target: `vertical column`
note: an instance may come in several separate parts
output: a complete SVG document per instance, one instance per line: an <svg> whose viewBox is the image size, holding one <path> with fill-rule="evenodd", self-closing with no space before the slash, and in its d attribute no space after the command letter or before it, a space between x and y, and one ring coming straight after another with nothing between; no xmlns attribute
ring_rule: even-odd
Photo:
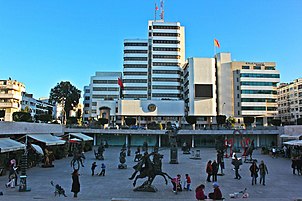
<svg viewBox="0 0 302 201"><path fill-rule="evenodd" d="M159 135L158 138L158 145L160 149L161 146L161 135Z"/></svg>
<svg viewBox="0 0 302 201"><path fill-rule="evenodd" d="M129 136L127 135L125 135L125 140L126 148L128 146L128 142Z"/></svg>
<svg viewBox="0 0 302 201"><path fill-rule="evenodd" d="M94 140L93 145L96 146L97 144L97 138L95 137L97 137L95 133L94 136Z"/></svg>
<svg viewBox="0 0 302 201"><path fill-rule="evenodd" d="M192 148L196 147L195 146L195 142L194 135L192 135Z"/></svg>
<svg viewBox="0 0 302 201"><path fill-rule="evenodd" d="M257 141L256 146L259 147L260 145L260 137L258 133L257 137Z"/></svg>

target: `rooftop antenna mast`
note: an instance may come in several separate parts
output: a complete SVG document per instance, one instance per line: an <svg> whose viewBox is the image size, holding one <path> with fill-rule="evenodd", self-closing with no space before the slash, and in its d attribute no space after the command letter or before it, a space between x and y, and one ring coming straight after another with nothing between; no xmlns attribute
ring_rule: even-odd
<svg viewBox="0 0 302 201"><path fill-rule="evenodd" d="M164 1L162 0L159 2L161 3L160 8L161 6L161 12L160 16L161 20L165 21L164 20Z"/></svg>
<svg viewBox="0 0 302 201"><path fill-rule="evenodd" d="M154 21L156 21L157 17L157 12L159 9L156 3L155 4L155 12Z"/></svg>

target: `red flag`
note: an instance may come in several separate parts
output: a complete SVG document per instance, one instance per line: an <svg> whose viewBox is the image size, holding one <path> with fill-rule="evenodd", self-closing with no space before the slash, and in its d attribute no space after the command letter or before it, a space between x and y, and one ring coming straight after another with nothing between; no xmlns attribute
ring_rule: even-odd
<svg viewBox="0 0 302 201"><path fill-rule="evenodd" d="M158 7L155 3L155 9L156 11L160 9Z"/></svg>
<svg viewBox="0 0 302 201"><path fill-rule="evenodd" d="M220 48L220 44L218 40L216 39L214 39L214 45L219 48Z"/></svg>
<svg viewBox="0 0 302 201"><path fill-rule="evenodd" d="M124 87L122 80L119 78L118 79L118 85L119 85L122 90Z"/></svg>

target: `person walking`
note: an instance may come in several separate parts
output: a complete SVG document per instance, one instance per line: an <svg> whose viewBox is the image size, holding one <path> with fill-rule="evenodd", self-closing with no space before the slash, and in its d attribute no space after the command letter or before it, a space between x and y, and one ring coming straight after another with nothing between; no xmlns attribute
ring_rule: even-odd
<svg viewBox="0 0 302 201"><path fill-rule="evenodd" d="M105 176L106 165L103 163L101 165L101 173L100 171L99 176Z"/></svg>
<svg viewBox="0 0 302 201"><path fill-rule="evenodd" d="M97 168L96 162L93 162L91 167L92 175L93 176L94 176L95 170L96 166Z"/></svg>
<svg viewBox="0 0 302 201"><path fill-rule="evenodd" d="M185 180L186 178L184 188L185 189L188 191L192 191L191 187L190 189L191 183L191 179L189 175L190 174L185 174Z"/></svg>
<svg viewBox="0 0 302 201"><path fill-rule="evenodd" d="M74 194L73 198L74 197L76 198L78 193L80 192L80 188L79 175L77 168L72 174L72 187L71 192L75 193Z"/></svg>
<svg viewBox="0 0 302 201"><path fill-rule="evenodd" d="M302 158L301 157L297 157L296 164L298 175L302 175Z"/></svg>
<svg viewBox="0 0 302 201"><path fill-rule="evenodd" d="M212 164L212 178L213 182L217 182L218 167L218 165L215 159Z"/></svg>
<svg viewBox="0 0 302 201"><path fill-rule="evenodd" d="M297 159L294 157L292 158L292 162L291 166L293 170L293 174L295 175L296 174L297 164Z"/></svg>
<svg viewBox="0 0 302 201"><path fill-rule="evenodd" d="M5 184L6 188L11 187L11 188L15 188L15 174L11 174L9 180L9 182Z"/></svg>
<svg viewBox="0 0 302 201"><path fill-rule="evenodd" d="M256 161L253 161L253 162L249 169L251 173L252 180L252 184L253 186L255 182L255 186L257 184L257 180L258 174L259 169L256 163Z"/></svg>
<svg viewBox="0 0 302 201"><path fill-rule="evenodd" d="M263 160L261 160L261 162L259 166L260 178L260 185L263 181L263 185L265 186L265 177L267 173L268 175L268 170L266 164L265 165Z"/></svg>
<svg viewBox="0 0 302 201"><path fill-rule="evenodd" d="M198 186L197 186L195 190L195 196L198 201L204 200L208 198L207 197L204 192L205 186L206 185L202 184Z"/></svg>
<svg viewBox="0 0 302 201"><path fill-rule="evenodd" d="M206 167L206 173L208 174L207 178L207 182L211 182L212 168L212 162L213 161L209 160Z"/></svg>
<svg viewBox="0 0 302 201"><path fill-rule="evenodd" d="M233 159L232 163L234 166L235 174L235 178L233 179L237 179L240 180L241 179L241 175L239 173L240 165L242 165L242 163L237 157L236 155L235 159Z"/></svg>

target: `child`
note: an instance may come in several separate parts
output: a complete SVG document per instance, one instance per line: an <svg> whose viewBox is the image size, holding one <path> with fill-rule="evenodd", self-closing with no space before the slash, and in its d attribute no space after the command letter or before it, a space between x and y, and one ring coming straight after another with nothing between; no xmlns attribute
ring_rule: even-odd
<svg viewBox="0 0 302 201"><path fill-rule="evenodd" d="M173 178L171 181L173 185L173 192L176 193L178 191L182 191L181 180L181 175L179 174L178 173L177 177Z"/></svg>
<svg viewBox="0 0 302 201"><path fill-rule="evenodd" d="M102 163L101 166L101 173L100 171L99 176L105 176L105 171L106 167L104 163Z"/></svg>
<svg viewBox="0 0 302 201"><path fill-rule="evenodd" d="M186 177L184 188L185 189L188 191L192 191L190 187L191 183L191 179L189 175L187 174L185 174L185 179Z"/></svg>
<svg viewBox="0 0 302 201"><path fill-rule="evenodd" d="M97 167L96 162L93 162L91 168L92 172L92 176L94 176L94 172L96 167Z"/></svg>
<svg viewBox="0 0 302 201"><path fill-rule="evenodd" d="M202 184L198 186L195 190L195 196L197 200L203 200L207 199L207 197L204 192L205 186L206 185Z"/></svg>

